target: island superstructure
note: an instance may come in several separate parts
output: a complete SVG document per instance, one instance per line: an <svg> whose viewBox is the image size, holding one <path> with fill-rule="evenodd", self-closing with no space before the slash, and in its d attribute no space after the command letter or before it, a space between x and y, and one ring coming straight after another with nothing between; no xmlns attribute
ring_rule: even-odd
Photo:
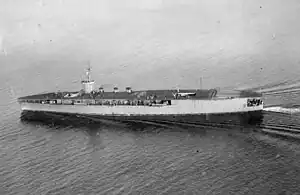
<svg viewBox="0 0 300 195"><path fill-rule="evenodd" d="M260 93L249 91L238 91L233 95L229 96L218 94L218 90L214 89L178 89L174 90L170 89L162 90L134 90L130 87L126 87L124 90L120 90L116 87L109 91L105 91L104 86L95 90L95 81L91 79L91 68L86 69L86 77L81 82L82 90L73 92L57 92L47 93L25 96L18 99L22 112L31 112L43 114L57 113L81 116L91 116L98 119L125 121L128 120L151 121L187 121L199 122L204 121L214 122L233 121L242 121L247 123L251 121L259 121L262 119L263 101Z"/></svg>

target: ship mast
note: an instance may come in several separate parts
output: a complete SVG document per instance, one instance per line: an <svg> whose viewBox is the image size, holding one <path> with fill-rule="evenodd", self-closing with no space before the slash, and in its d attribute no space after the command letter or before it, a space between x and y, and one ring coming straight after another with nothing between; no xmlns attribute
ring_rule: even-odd
<svg viewBox="0 0 300 195"><path fill-rule="evenodd" d="M88 67L86 70L86 79L82 81L82 89L83 89L85 93L91 93L94 89L94 82L95 81L91 80L91 67L89 62Z"/></svg>
<svg viewBox="0 0 300 195"><path fill-rule="evenodd" d="M90 82L91 80L91 73L90 75L91 71L91 67L89 62L88 67L86 70L86 76L87 82Z"/></svg>

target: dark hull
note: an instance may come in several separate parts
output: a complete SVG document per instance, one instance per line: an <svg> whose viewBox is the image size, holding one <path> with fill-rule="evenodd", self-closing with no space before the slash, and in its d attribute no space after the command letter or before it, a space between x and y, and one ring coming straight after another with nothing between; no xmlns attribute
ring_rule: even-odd
<svg viewBox="0 0 300 195"><path fill-rule="evenodd" d="M30 111L23 111L21 115L22 120L51 121L61 121L67 123L72 121L72 123L84 123L105 122L103 123L111 122L134 123L156 124L179 125L199 125L206 126L204 125L215 126L231 126L240 125L244 126L255 125L259 125L263 120L263 115L262 111L257 111L238 113L215 114L203 115L165 115L131 116L112 116L90 115L84 115L61 113L42 112Z"/></svg>

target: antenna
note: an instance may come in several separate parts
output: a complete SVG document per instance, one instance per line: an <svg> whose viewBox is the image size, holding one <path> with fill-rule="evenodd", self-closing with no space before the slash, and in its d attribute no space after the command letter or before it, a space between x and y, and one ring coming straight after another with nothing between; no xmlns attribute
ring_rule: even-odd
<svg viewBox="0 0 300 195"><path fill-rule="evenodd" d="M90 61L88 61L88 69L91 69Z"/></svg>
<svg viewBox="0 0 300 195"><path fill-rule="evenodd" d="M90 74L91 70L90 61L88 61L88 67L86 71L87 81L90 82L91 80L91 75Z"/></svg>

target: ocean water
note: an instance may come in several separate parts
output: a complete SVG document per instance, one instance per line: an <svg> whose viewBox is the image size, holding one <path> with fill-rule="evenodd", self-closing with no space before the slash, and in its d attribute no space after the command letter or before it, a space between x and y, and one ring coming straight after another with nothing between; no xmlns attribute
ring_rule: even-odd
<svg viewBox="0 0 300 195"><path fill-rule="evenodd" d="M263 124L258 127L252 127L234 126L221 128L189 126L148 125L100 124L89 123L82 124L77 121L62 123L53 123L37 121L20 120L20 110L16 100L18 96L30 93L35 93L53 89L53 75L38 75L34 78L30 77L31 73L25 73L20 71L1 76L0 100L0 191L0 195L25 194L121 194L258 194L300 194L300 107L300 100L297 80L274 83L258 87L264 94L266 109Z"/></svg>

